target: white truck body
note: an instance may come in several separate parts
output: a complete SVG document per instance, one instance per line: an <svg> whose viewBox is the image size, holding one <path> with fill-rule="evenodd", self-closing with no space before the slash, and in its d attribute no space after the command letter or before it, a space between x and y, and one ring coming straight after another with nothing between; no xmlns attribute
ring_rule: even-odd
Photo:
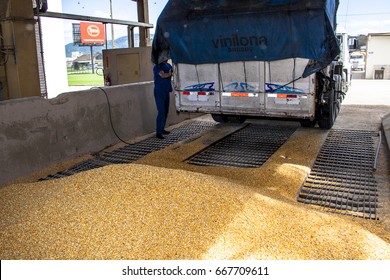
<svg viewBox="0 0 390 280"><path fill-rule="evenodd" d="M199 65L179 64L175 65L174 79L175 101L177 110L181 111L231 115L252 116L283 117L305 119L315 119L315 73L305 78L300 78L309 60L296 58L269 62L253 61L231 62L216 64L205 64Z"/></svg>

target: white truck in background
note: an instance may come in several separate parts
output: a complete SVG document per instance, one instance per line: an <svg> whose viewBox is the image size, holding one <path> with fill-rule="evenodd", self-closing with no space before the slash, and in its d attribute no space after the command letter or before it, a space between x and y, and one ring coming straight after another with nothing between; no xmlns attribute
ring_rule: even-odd
<svg viewBox="0 0 390 280"><path fill-rule="evenodd" d="M350 54L350 62L352 66L352 70L355 71L365 71L365 54L359 51L355 51Z"/></svg>
<svg viewBox="0 0 390 280"><path fill-rule="evenodd" d="M351 81L351 66L349 62L348 38L346 33L335 34L335 22L338 0L295 1L291 0L259 1L241 1L249 4L217 1L186 1L169 1L157 23L158 33L153 43L155 61L162 55L170 54L174 63L174 79L175 103L177 111L210 113L217 122L240 121L259 117L300 120L302 126L313 127L318 123L319 127L329 129L333 126ZM197 34L202 34L198 41L194 42Z"/></svg>
<svg viewBox="0 0 390 280"><path fill-rule="evenodd" d="M335 72L341 75L340 86L342 93L340 94L345 95L351 85L352 77L352 64L350 60L350 54L349 50L348 41L349 35L345 32L341 31L336 33L340 49L340 54L336 58L334 62L332 67L335 67Z"/></svg>

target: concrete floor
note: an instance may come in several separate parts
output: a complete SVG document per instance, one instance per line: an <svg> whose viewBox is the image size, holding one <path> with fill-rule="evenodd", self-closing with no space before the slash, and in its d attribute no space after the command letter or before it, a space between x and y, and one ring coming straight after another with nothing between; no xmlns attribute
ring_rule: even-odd
<svg viewBox="0 0 390 280"><path fill-rule="evenodd" d="M345 105L349 105L353 104L358 105L385 105L390 106L390 80L365 80L353 79L349 90L345 99L343 103Z"/></svg>

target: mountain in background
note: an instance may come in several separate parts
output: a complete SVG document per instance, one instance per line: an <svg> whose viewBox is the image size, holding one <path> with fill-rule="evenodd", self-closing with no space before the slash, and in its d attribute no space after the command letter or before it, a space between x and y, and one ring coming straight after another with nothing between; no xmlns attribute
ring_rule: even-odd
<svg viewBox="0 0 390 280"><path fill-rule="evenodd" d="M89 54L90 52L90 46L84 46L74 45L73 43L69 43L65 45L66 57L72 57L72 52L80 52L80 54ZM123 36L114 40L115 48L128 48L128 38L127 36ZM93 47L93 51L94 53L98 52L102 53L102 49L106 49L106 45L102 45L104 46L95 46ZM139 34L135 34L134 36L135 44L133 45L138 46L139 44ZM107 44L108 48L111 49L112 47L112 41L108 39Z"/></svg>

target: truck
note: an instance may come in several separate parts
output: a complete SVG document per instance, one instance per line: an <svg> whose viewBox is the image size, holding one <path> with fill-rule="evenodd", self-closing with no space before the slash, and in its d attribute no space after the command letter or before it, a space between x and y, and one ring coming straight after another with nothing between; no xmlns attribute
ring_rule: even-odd
<svg viewBox="0 0 390 280"><path fill-rule="evenodd" d="M352 65L352 70L355 71L364 71L365 69L365 55L364 53L359 51L355 51L350 54L350 61Z"/></svg>
<svg viewBox="0 0 390 280"><path fill-rule="evenodd" d="M175 96L175 104L177 112L191 112L210 113L216 122L242 122L249 118L275 118L285 120L298 120L304 127L314 127L317 123L320 128L329 129L333 126L350 83L351 73L348 54L348 36L344 33L336 34L336 17L339 0L248 0L244 1L169 0L158 19L152 46L152 62L157 63L170 58L174 66L173 85Z"/></svg>

